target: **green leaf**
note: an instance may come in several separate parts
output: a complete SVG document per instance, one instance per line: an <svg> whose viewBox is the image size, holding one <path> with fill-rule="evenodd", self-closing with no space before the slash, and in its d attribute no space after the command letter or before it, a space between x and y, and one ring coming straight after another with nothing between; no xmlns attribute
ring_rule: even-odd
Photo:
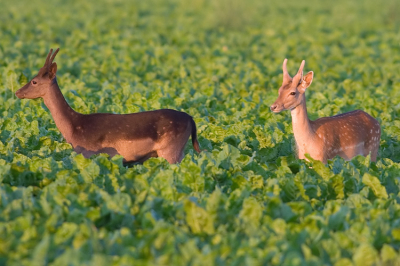
<svg viewBox="0 0 400 266"><path fill-rule="evenodd" d="M44 265L47 263L48 259L47 260L48 255L48 253L47 255L50 245L50 237L49 235L45 235L43 238L34 249L33 251L32 258L32 265L38 265L36 266Z"/></svg>
<svg viewBox="0 0 400 266"><path fill-rule="evenodd" d="M329 220L328 225L331 230L341 230L345 229L346 216L348 215L349 211L350 210L346 207L341 207L339 211L333 214L329 217Z"/></svg>
<svg viewBox="0 0 400 266"><path fill-rule="evenodd" d="M213 218L208 214L206 210L205 210L199 206L198 206L193 202L189 200L186 200L184 204L184 208L186 215L186 222L189 226L192 232L196 234L202 233L213 234L214 232Z"/></svg>
<svg viewBox="0 0 400 266"><path fill-rule="evenodd" d="M390 263L395 264L395 261L397 258L398 260L398 255L394 248L386 244L385 243L382 247L381 252L381 256L382 262L388 264ZM399 261L397 260L397 264Z"/></svg>
<svg viewBox="0 0 400 266"><path fill-rule="evenodd" d="M330 179L330 183L335 192L337 200L338 199L343 199L344 197L344 177L340 175L335 175Z"/></svg>
<svg viewBox="0 0 400 266"><path fill-rule="evenodd" d="M369 187L373 191L374 195L378 198L382 198L387 199L388 197L388 195L384 186L382 184L381 186L380 180L376 177L367 173L365 173L362 178L362 183Z"/></svg>
<svg viewBox="0 0 400 266"><path fill-rule="evenodd" d="M239 218L243 221L244 228L249 229L255 232L259 226L263 211L263 207L253 198L251 197L244 200L242 209L239 214Z"/></svg>
<svg viewBox="0 0 400 266"><path fill-rule="evenodd" d="M339 260L335 262L334 266L352 266L354 265L350 259L346 258L343 258L339 259Z"/></svg>
<svg viewBox="0 0 400 266"><path fill-rule="evenodd" d="M96 162L95 161L91 161L88 163L84 163L84 165L85 165L83 169L81 169L81 174L83 178L85 183L93 183L93 182L97 176L98 177L100 173L100 168Z"/></svg>
<svg viewBox="0 0 400 266"><path fill-rule="evenodd" d="M322 177L323 180L328 181L334 176L334 173L326 166L322 162L315 160L313 160L313 168L318 175Z"/></svg>
<svg viewBox="0 0 400 266"><path fill-rule="evenodd" d="M355 266L369 266L376 265L378 262L378 254L374 247L368 244L361 244L355 251L354 255L353 256L353 261Z"/></svg>

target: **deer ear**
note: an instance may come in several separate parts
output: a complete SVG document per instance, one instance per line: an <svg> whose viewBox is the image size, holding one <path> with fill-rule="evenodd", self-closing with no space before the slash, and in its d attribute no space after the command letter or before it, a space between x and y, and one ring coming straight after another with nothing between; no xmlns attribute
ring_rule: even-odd
<svg viewBox="0 0 400 266"><path fill-rule="evenodd" d="M313 71L311 71L302 77L302 78L300 83L298 87L298 90L302 93L304 93L307 88L311 85L313 78Z"/></svg>
<svg viewBox="0 0 400 266"><path fill-rule="evenodd" d="M53 79L56 75L57 69L57 64L54 62L53 62L50 67L49 74L48 72L49 76L49 79Z"/></svg>

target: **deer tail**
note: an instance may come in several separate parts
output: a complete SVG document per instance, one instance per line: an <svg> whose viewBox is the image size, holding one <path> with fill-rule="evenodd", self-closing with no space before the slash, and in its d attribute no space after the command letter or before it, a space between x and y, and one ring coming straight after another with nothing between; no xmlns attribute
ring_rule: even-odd
<svg viewBox="0 0 400 266"><path fill-rule="evenodd" d="M197 138L197 130L196 125L192 117L191 118L191 126L192 130L191 134L192 142L194 148L199 154L201 151L200 146L198 141Z"/></svg>

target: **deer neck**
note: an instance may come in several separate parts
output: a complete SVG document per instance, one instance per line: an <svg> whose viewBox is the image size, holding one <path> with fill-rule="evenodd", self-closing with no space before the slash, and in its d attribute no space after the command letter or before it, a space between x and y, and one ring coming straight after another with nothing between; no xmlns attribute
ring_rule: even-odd
<svg viewBox="0 0 400 266"><path fill-rule="evenodd" d="M291 111L293 131L296 142L299 149L305 151L307 147L309 147L315 137L315 133L312 128L311 123L308 117L307 112L305 95L300 96L303 97L302 103L293 109Z"/></svg>
<svg viewBox="0 0 400 266"><path fill-rule="evenodd" d="M71 139L72 137L74 124L76 123L79 113L76 112L69 106L60 90L55 77L54 80L45 96L43 96L44 102L51 114L54 120L57 127L67 142L71 143Z"/></svg>

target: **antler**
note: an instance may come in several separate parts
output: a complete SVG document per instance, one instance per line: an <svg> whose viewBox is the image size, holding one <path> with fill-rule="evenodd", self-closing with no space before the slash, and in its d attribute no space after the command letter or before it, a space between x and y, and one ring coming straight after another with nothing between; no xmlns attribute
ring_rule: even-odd
<svg viewBox="0 0 400 266"><path fill-rule="evenodd" d="M49 65L52 63L59 50L59 48L57 48L57 49L52 56L50 60Z"/></svg>
<svg viewBox="0 0 400 266"><path fill-rule="evenodd" d="M302 60L302 62L299 69L297 73L293 78L293 79L295 83L299 83L303 76L303 69L305 64L305 60Z"/></svg>
<svg viewBox="0 0 400 266"><path fill-rule="evenodd" d="M47 67L49 59L53 51L53 49L50 49L50 51L47 56L46 60L43 67Z"/></svg>
<svg viewBox="0 0 400 266"><path fill-rule="evenodd" d="M46 58L46 60L42 68L40 69L39 74L43 75L49 72L50 68L51 65L53 61L59 50L59 48L56 50L53 55L53 49L50 49L50 50Z"/></svg>
<svg viewBox="0 0 400 266"><path fill-rule="evenodd" d="M284 59L283 66L282 65L283 71L283 83L286 83L291 81L292 79L287 70L287 65L286 67L287 61L287 59Z"/></svg>

